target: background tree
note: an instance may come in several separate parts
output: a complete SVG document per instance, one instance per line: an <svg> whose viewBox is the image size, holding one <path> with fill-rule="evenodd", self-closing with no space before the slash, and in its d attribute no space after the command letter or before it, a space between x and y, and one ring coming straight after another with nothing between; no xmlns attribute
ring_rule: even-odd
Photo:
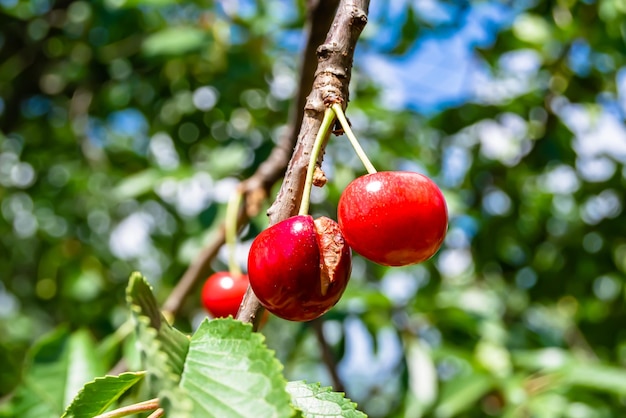
<svg viewBox="0 0 626 418"><path fill-rule="evenodd" d="M262 332L282 363L288 380L305 379L341 388L371 416L621 416L626 409L624 310L626 246L623 216L626 150L623 4L616 0L504 2L495 1L423 2L397 1L371 3L368 24L358 44L347 112L355 131L378 169L419 171L432 177L445 191L450 213L449 235L437 256L426 263L404 268L383 268L354 255L352 280L341 302L317 323L292 323L272 318ZM227 199L240 181L252 177L276 147L293 142L307 93L297 95L310 81L315 64L298 58L310 38L322 44L337 2L247 1L136 1L58 2L8 0L0 1L0 341L0 387L3 414L11 417L21 406L15 390L23 379L27 349L51 330L64 326L103 354L90 367L94 377L105 373L123 357L131 370L138 369L123 294L130 273L138 269L149 279L166 310L176 312L176 327L191 333L205 316L198 299L202 279L227 264L221 229ZM334 217L341 190L365 170L342 137L331 139L322 164L330 183L314 191L312 213ZM242 234L239 257L244 266L249 243L268 223L265 213L279 191L281 173L260 185L243 183L260 194L247 196L256 206Z"/></svg>

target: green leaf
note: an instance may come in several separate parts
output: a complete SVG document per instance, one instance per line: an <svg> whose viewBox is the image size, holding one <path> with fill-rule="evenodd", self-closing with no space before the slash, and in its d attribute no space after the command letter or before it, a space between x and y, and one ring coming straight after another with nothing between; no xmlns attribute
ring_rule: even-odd
<svg viewBox="0 0 626 418"><path fill-rule="evenodd" d="M63 412L65 406L72 400L83 384L101 373L101 366L96 355L96 346L90 334L85 330L79 330L71 334L64 328L60 328L42 339L34 345L27 355L23 383L16 391L12 404L13 411L15 416L27 417L31 416L36 417L60 416Z"/></svg>
<svg viewBox="0 0 626 418"><path fill-rule="evenodd" d="M282 375L282 366L274 356L273 352L266 347L263 335L252 332L252 326L229 318L203 322L192 338L181 382L181 386L186 390L194 404L194 416L225 418L266 417L292 417L296 412L290 405L290 398L285 389L287 383Z"/></svg>
<svg viewBox="0 0 626 418"><path fill-rule="evenodd" d="M170 325L161 312L150 286L144 277L138 273L132 273L127 291L127 300L138 322L140 339L144 334L149 341L155 338L161 347L160 349L166 356L166 366L174 373L180 375L183 369L186 355L189 345L189 341L188 337ZM150 343L142 345L150 345ZM140 340L141 343L145 342Z"/></svg>
<svg viewBox="0 0 626 418"><path fill-rule="evenodd" d="M343 393L335 392L329 387L321 387L319 383L310 384L300 381L296 381L287 383L287 391L290 393L293 405L302 411L303 416L313 418L332 417L337 418L341 417L350 418L362 418L367 416L356 409L356 404L345 398Z"/></svg>
<svg viewBox="0 0 626 418"><path fill-rule="evenodd" d="M207 33L194 27L188 27L182 26L180 27L174 27L166 28L147 37L144 41L142 47L144 54L148 56L155 56L166 55L181 56L196 51L205 45L208 39Z"/></svg>
<svg viewBox="0 0 626 418"><path fill-rule="evenodd" d="M85 330L80 330L75 332L70 336L69 341L67 355L67 361L68 365L66 373L67 379L65 390L64 406L69 404L78 392L80 391L84 384L92 379L96 376L101 375L103 371L97 356L97 347L91 335Z"/></svg>
<svg viewBox="0 0 626 418"><path fill-rule="evenodd" d="M442 418L455 416L458 413L468 409L473 405L493 387L493 381L490 376L479 374L472 374L464 377L456 379L450 382L443 388L438 406L435 410L435 416Z"/></svg>
<svg viewBox="0 0 626 418"><path fill-rule="evenodd" d="M519 351L514 354L514 360L517 365L533 371L540 371L554 377L556 385L563 387L567 385L578 386L616 394L620 396L626 396L626 370L605 364L583 363L576 360L568 351L557 348L546 348L538 350Z"/></svg>
<svg viewBox="0 0 626 418"><path fill-rule="evenodd" d="M541 370L544 371L559 370L569 364L573 361L572 355L568 352L566 350L554 347L531 350L520 350L512 353L512 359L516 366L524 368L533 371Z"/></svg>
<svg viewBox="0 0 626 418"><path fill-rule="evenodd" d="M135 198L153 190L158 181L162 179L163 175L156 169L151 168L142 171L136 174L127 176L117 185L113 191L113 195L116 199L121 201L126 199Z"/></svg>
<svg viewBox="0 0 626 418"><path fill-rule="evenodd" d="M140 347L143 352L150 380L155 386L156 392L166 389L177 388L182 373L189 346L189 338L170 325L161 312L150 286L144 277L138 273L132 273L127 290L127 301L136 320Z"/></svg>
<svg viewBox="0 0 626 418"><path fill-rule="evenodd" d="M115 376L110 376L100 377L86 384L66 410L62 417L91 417L102 413L120 397L125 392L130 388L143 379L145 372L128 372Z"/></svg>
<svg viewBox="0 0 626 418"><path fill-rule="evenodd" d="M616 367L606 365L594 364L576 364L571 367L566 369L564 376L564 383L615 394L621 396L626 396L626 370Z"/></svg>

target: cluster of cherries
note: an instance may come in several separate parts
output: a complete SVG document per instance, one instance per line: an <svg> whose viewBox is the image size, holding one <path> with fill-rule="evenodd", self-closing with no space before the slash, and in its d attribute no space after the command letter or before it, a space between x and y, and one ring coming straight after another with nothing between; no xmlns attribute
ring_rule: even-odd
<svg viewBox="0 0 626 418"><path fill-rule="evenodd" d="M310 321L324 314L339 301L347 285L351 271L351 249L368 259L384 266L405 266L425 261L436 253L445 238L448 221L447 208L443 194L434 182L422 174L410 172L376 172L354 136L339 105L333 105L326 113L312 155L299 214L277 223L262 231L253 241L248 258L248 275L238 272L218 272L208 278L202 290L202 300L206 309L215 317L235 316L249 283L262 305L275 316L294 321ZM323 140L336 115L369 173L352 181L343 192L338 203L338 223L326 217L315 219L307 213L313 169Z"/></svg>

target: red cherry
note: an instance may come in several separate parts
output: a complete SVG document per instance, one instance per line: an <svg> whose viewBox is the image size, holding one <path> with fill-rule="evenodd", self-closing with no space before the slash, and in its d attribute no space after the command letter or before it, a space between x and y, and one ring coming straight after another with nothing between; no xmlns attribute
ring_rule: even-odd
<svg viewBox="0 0 626 418"><path fill-rule="evenodd" d="M314 221L310 215L298 215L280 222L261 232L252 243L248 260L248 271L251 287L263 306L272 313L284 319L295 321L310 321L322 315L337 303L347 286L351 269L351 251L345 243L338 224L329 218L322 217Z"/></svg>
<svg viewBox="0 0 626 418"><path fill-rule="evenodd" d="M249 283L248 276L244 274L238 275L234 275L225 271L223 272L216 272L207 279L202 289L201 298L205 309L214 317L228 317L229 315L236 316L244 295L248 287Z"/></svg>
<svg viewBox="0 0 626 418"><path fill-rule="evenodd" d="M360 177L351 182L341 195L338 206L338 221L347 243L353 250L372 261L387 266L401 266L419 263L433 256L440 247L446 234L448 219L446 203L442 192L432 180L420 174L411 172L379 172Z"/></svg>

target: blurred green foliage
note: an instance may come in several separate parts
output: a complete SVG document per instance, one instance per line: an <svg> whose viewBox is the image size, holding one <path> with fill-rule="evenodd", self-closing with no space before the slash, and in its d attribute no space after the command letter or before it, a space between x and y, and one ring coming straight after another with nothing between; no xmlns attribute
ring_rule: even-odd
<svg viewBox="0 0 626 418"><path fill-rule="evenodd" d="M425 264L397 269L383 268L355 256L351 285L339 305L325 316L324 331L337 357L348 396L372 417L453 416L614 417L626 414L626 335L625 330L626 226L623 215L626 174L626 70L626 8L620 0L538 1L518 2L431 2L455 19L438 19L418 2L396 1L388 10L372 1L373 14L357 50L348 116L376 166L381 170L404 169L426 172L440 184L448 200L451 221L447 239L439 254ZM124 288L131 270L141 270L152 282L162 301L222 219L226 201L237 179L246 178L266 158L287 121L287 109L296 87L298 47L305 18L304 2L122 0L86 1L0 0L0 395L9 396L22 379L27 348L60 324L78 332L62 339L86 341L107 353L91 369L107 371L128 348L118 330L129 316L124 304ZM467 48L481 72L465 77L472 94L422 113L387 103L385 73L368 70L359 58L373 53L385 61L407 56L426 39L445 40L469 25L474 10L491 6L509 16L499 27L489 28L494 41ZM288 379L330 382L310 326L272 319L263 333L285 366ZM324 168L331 182L314 192L312 213L334 216L341 189L364 171L343 137L328 145ZM205 317L194 294L177 318L180 329L191 330ZM380 48L392 10L399 11L399 35ZM241 258L244 263L246 245L267 223L261 215L244 232ZM215 269L225 268L224 256L214 261ZM442 85L445 81L446 62L440 64Z"/></svg>

